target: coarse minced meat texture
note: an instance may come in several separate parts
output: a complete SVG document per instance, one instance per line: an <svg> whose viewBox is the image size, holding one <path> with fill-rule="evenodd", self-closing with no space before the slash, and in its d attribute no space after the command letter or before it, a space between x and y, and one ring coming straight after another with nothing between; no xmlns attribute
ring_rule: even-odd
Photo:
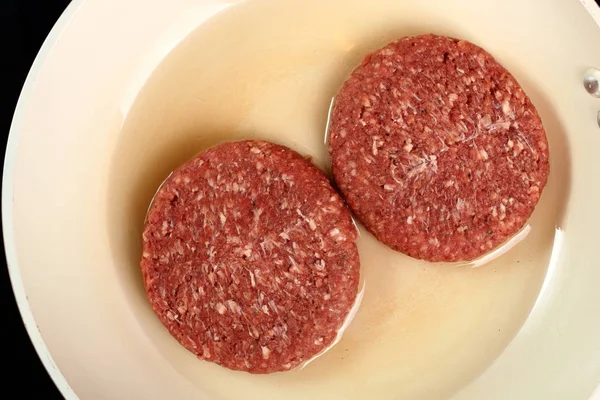
<svg viewBox="0 0 600 400"><path fill-rule="evenodd" d="M467 41L436 35L422 35L403 38L367 55L342 86L335 101L330 124L329 143L333 175L348 204L357 217L377 239L394 249L415 258L431 261L462 261L475 259L499 246L522 228L538 203L549 174L549 158L547 138L538 113L514 77L483 49Z"/></svg>
<svg viewBox="0 0 600 400"><path fill-rule="evenodd" d="M356 298L359 279L359 258L356 245L357 233L349 211L324 174L296 152L284 147L263 141L241 141L221 144L202 153L175 171L159 189L149 211L143 236L143 253L141 263L144 282L152 308L169 331L182 345L202 359L214 362L228 368L256 373L267 373L289 370L308 360L333 343Z"/></svg>

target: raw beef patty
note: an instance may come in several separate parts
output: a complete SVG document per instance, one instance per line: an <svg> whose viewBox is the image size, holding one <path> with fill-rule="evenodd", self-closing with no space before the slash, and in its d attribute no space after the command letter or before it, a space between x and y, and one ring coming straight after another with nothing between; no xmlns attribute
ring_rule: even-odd
<svg viewBox="0 0 600 400"><path fill-rule="evenodd" d="M422 35L403 38L367 55L344 83L336 98L330 124L329 147L334 178L350 207L358 218L377 239L392 248L415 258L431 261L456 261L473 260L496 248L520 230L531 215L540 198L549 173L549 158L547 138L538 113L514 77L485 50L467 41L437 35Z"/></svg>
<svg viewBox="0 0 600 400"><path fill-rule="evenodd" d="M169 331L182 345L199 357L231 369L257 373L268 373L292 369L322 351L334 341L356 298L359 278L359 259L356 245L357 233L349 211L324 174L299 154L285 147L262 141L242 141L221 144L202 153L175 171L158 190L148 213L143 238L143 253L141 264L144 282L152 308Z"/></svg>

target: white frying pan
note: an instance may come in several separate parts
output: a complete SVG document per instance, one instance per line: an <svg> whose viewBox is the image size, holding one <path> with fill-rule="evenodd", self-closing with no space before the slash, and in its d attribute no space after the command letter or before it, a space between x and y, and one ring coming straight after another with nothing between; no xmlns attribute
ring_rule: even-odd
<svg viewBox="0 0 600 400"><path fill-rule="evenodd" d="M600 15L592 1L560 0L369 0L176 0L76 0L71 4L46 41L27 80L12 125L5 167L2 210L9 268L16 296L28 331L49 372L66 398L99 399L319 399L588 400L600 381L600 187L600 128L597 121L600 99L590 96L582 82L587 69L600 66ZM475 268L423 263L390 251L364 232L359 241L365 290L363 304L339 344L302 370L262 376L233 372L194 357L170 337L150 309L143 291L139 270L141 223L153 192L173 168L207 146L220 141L243 137L262 137L313 155L319 166L328 166L323 138L329 105L342 81L365 53L405 35L429 32L459 37L483 46L516 76L536 106L547 130L551 154L551 177L525 237L506 253Z"/></svg>

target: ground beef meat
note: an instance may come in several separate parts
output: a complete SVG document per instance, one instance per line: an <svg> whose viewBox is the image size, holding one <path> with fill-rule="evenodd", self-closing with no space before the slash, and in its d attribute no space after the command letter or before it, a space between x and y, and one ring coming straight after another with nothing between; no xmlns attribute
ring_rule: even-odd
<svg viewBox="0 0 600 400"><path fill-rule="evenodd" d="M349 211L324 174L299 154L285 147L262 141L241 141L221 144L202 153L175 171L159 189L149 210L143 235L143 253L141 263L143 279L152 308L169 331L182 345L202 359L214 362L228 368L253 373L268 373L292 369L328 347L335 339L357 296L359 276L359 259L356 245L357 233Z"/></svg>
<svg viewBox="0 0 600 400"><path fill-rule="evenodd" d="M336 98L330 122L329 145L333 175L350 208L370 232L380 241L394 249L415 258L431 261L460 261L478 258L503 243L522 228L538 203L549 174L549 153L546 135L536 110L513 76L482 48L463 40L429 34L403 38L367 55L344 83Z"/></svg>

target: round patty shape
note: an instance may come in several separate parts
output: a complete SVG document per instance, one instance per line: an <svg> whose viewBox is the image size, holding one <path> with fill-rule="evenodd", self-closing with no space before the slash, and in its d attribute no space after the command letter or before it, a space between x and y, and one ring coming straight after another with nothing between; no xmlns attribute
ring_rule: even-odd
<svg viewBox="0 0 600 400"><path fill-rule="evenodd" d="M379 241L414 258L430 261L468 261L479 257L500 245L522 228L538 203L549 173L548 143L541 121L534 107L513 76L483 49L469 42L447 37L428 34L400 39L368 55L344 83L336 99L330 123L329 144L333 175L349 206L364 225Z"/></svg>
<svg viewBox="0 0 600 400"><path fill-rule="evenodd" d="M178 341L201 359L211 361L231 369L260 374L292 369L331 345L349 313L357 296L359 277L359 258L356 245L357 233L349 211L324 174L299 154L287 148L264 141L241 141L221 144L202 153L175 171L158 190L148 213L143 238L142 273L149 300L155 313Z"/></svg>

